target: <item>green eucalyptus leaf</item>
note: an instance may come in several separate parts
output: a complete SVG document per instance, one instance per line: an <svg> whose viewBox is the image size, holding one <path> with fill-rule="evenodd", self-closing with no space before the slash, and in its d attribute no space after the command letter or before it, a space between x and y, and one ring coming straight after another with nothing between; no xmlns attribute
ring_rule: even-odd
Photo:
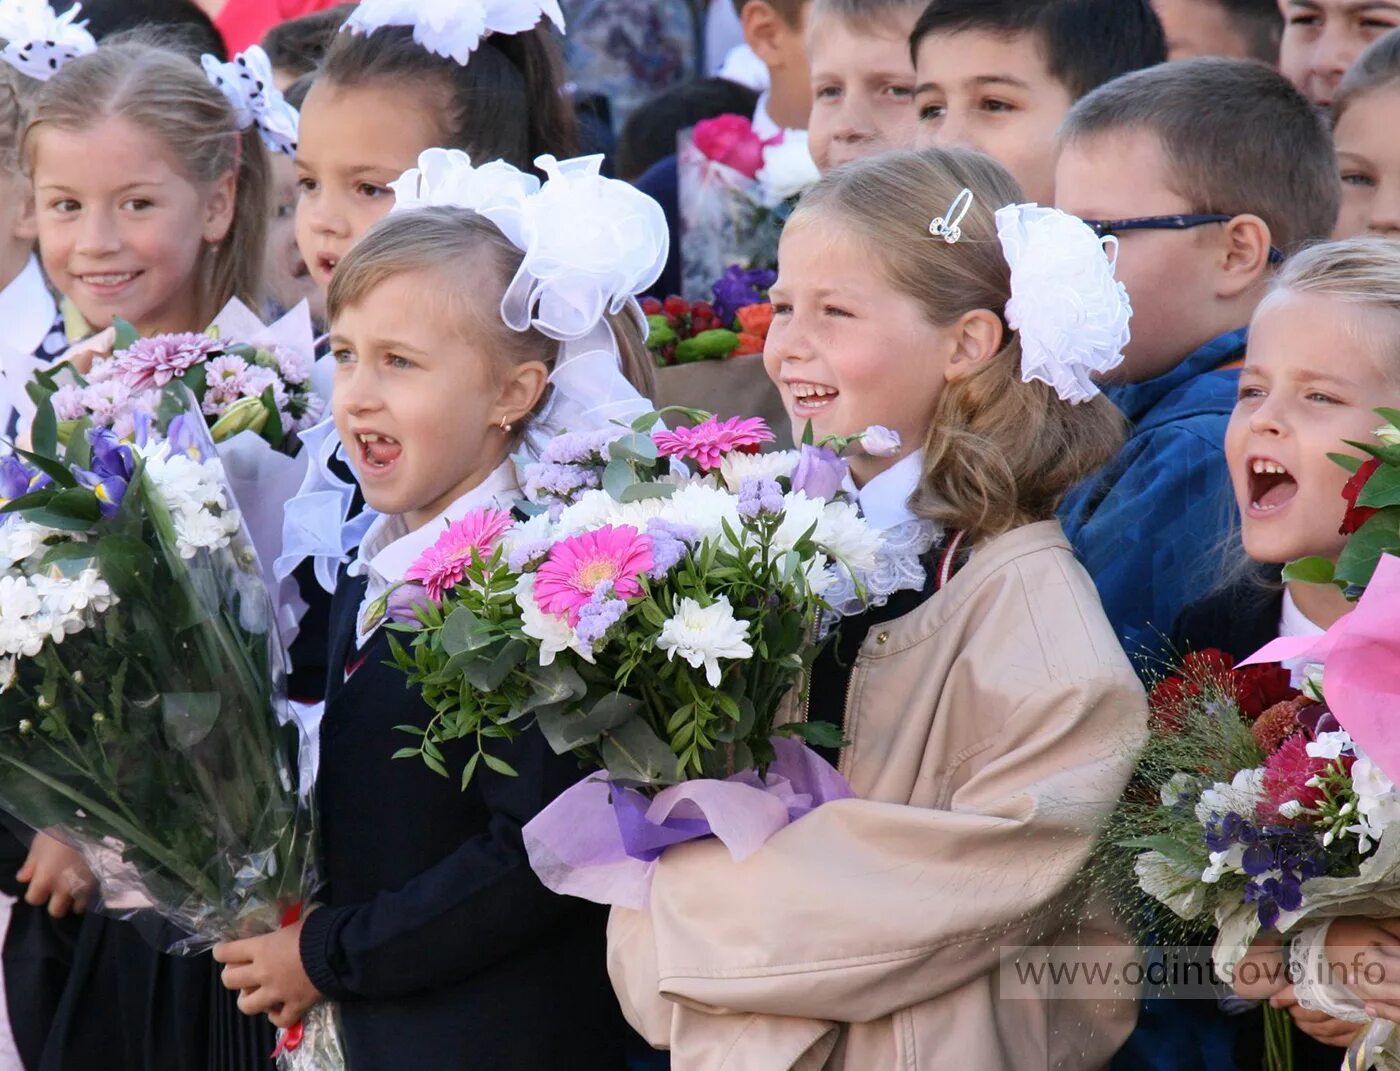
<svg viewBox="0 0 1400 1071"><path fill-rule="evenodd" d="M678 780L679 768L677 757L666 743L660 740L646 723L638 718L631 718L604 736L599 749L604 766L613 782L630 786L660 786L672 784Z"/></svg>
<svg viewBox="0 0 1400 1071"><path fill-rule="evenodd" d="M636 716L642 707L640 700L612 692L585 710L562 704L542 708L536 711L536 721L547 741L556 754L563 754L580 747L595 743L602 735L617 729Z"/></svg>
<svg viewBox="0 0 1400 1071"><path fill-rule="evenodd" d="M480 620L468 607L458 604L445 619L440 632L440 637L443 650L449 657L475 649L480 645L473 642L473 635L481 626Z"/></svg>
<svg viewBox="0 0 1400 1071"><path fill-rule="evenodd" d="M626 461L614 460L608 463L604 470L601 481L602 489L608 494L615 499L621 500L624 492L630 487L638 482L634 471Z"/></svg>
<svg viewBox="0 0 1400 1071"><path fill-rule="evenodd" d="M520 639L508 639L488 661L479 660L464 671L464 676L473 687L483 692L491 692L498 688L510 673L514 669L523 661L530 648Z"/></svg>
<svg viewBox="0 0 1400 1071"><path fill-rule="evenodd" d="M608 447L609 457L614 460L621 460L649 464L654 463L658 457L656 445L650 435L642 432L633 432L610 443Z"/></svg>
<svg viewBox="0 0 1400 1071"><path fill-rule="evenodd" d="M617 497L619 501L625 503L648 499L662 499L671 497L677 489L676 485L656 482L638 482L626 487Z"/></svg>

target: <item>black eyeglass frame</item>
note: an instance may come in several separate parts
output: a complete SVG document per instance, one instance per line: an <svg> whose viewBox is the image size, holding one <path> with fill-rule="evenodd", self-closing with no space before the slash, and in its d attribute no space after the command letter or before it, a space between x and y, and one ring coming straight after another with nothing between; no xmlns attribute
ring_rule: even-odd
<svg viewBox="0 0 1400 1071"><path fill-rule="evenodd" d="M1217 223L1225 223L1235 218L1235 214L1213 213L1167 215L1111 220L1083 219L1084 223L1100 238L1110 237L1121 231L1146 230L1184 230ZM1268 259L1271 264L1281 263L1285 258L1281 250L1271 245L1269 249Z"/></svg>

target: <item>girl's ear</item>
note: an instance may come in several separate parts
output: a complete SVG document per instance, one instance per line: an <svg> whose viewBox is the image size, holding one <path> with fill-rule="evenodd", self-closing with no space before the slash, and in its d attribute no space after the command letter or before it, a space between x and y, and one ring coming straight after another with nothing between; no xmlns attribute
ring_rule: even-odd
<svg viewBox="0 0 1400 1071"><path fill-rule="evenodd" d="M548 385L549 369L543 361L527 361L510 367L505 373L496 404L493 408L490 419L493 424L520 424L535 408Z"/></svg>
<svg viewBox="0 0 1400 1071"><path fill-rule="evenodd" d="M977 309L964 314L949 329L952 350L944 370L946 381L952 382L966 377L1000 352L1003 346L1004 330L1001 318L988 309Z"/></svg>
<svg viewBox="0 0 1400 1071"><path fill-rule="evenodd" d="M214 181L205 204L205 219L202 237L206 243L215 244L223 241L230 231L234 220L237 188L237 171L231 170Z"/></svg>

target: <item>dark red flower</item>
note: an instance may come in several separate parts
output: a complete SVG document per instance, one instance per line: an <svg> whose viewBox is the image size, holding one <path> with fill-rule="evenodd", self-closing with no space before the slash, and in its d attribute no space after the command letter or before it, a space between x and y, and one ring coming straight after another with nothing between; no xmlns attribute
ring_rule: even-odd
<svg viewBox="0 0 1400 1071"><path fill-rule="evenodd" d="M688 316L691 310L690 303L680 296L673 295L666 298L662 305L667 316L683 317Z"/></svg>
<svg viewBox="0 0 1400 1071"><path fill-rule="evenodd" d="M1227 681L1235 668L1235 660L1227 653L1217 648L1210 648L1190 653L1183 658L1182 675L1192 681L1221 683Z"/></svg>
<svg viewBox="0 0 1400 1071"><path fill-rule="evenodd" d="M1234 693L1239 705L1241 715L1248 721L1252 721L1277 704L1292 699L1298 695L1298 691L1292 687L1290 671L1277 664L1249 665L1235 671L1233 683Z"/></svg>
<svg viewBox="0 0 1400 1071"><path fill-rule="evenodd" d="M645 297L640 302L643 313L648 316L657 315L662 315L664 310L662 303L654 297Z"/></svg>
<svg viewBox="0 0 1400 1071"><path fill-rule="evenodd" d="M1352 535L1368 520L1378 512L1378 508L1357 506L1357 502L1366 483L1382 465L1379 459L1371 458L1365 462L1347 482L1343 489L1342 495L1348 507L1339 531L1343 535Z"/></svg>
<svg viewBox="0 0 1400 1071"><path fill-rule="evenodd" d="M1201 695L1201 689L1199 685L1180 676L1172 676L1159 681L1152 689L1149 695L1149 709L1152 721L1157 728L1171 732L1180 731L1185 719L1185 711L1193 700Z"/></svg>

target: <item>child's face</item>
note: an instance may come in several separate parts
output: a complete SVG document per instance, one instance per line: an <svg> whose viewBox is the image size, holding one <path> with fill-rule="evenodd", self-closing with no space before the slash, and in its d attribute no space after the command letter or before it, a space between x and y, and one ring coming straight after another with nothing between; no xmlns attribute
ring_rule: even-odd
<svg viewBox="0 0 1400 1071"><path fill-rule="evenodd" d="M421 527L492 471L506 455L508 442L499 422L517 420L517 413L507 408L513 397L490 346L469 341L443 288L450 285L469 289L469 280L445 281L438 272L420 271L391 276L341 313L332 325L330 344L336 364L332 408L337 430L370 507L385 514L403 514L410 528Z"/></svg>
<svg viewBox="0 0 1400 1071"><path fill-rule="evenodd" d="M270 300L283 310L289 310L304 299L308 301L313 319L317 323L323 322L325 317L324 293L311 278L306 263L297 246L295 220L297 200L297 184L294 163L284 154L279 153L272 156L273 197L272 214L268 228L264 275Z"/></svg>
<svg viewBox="0 0 1400 1071"><path fill-rule="evenodd" d="M914 13L865 27L854 27L845 19L835 15L818 18L810 27L808 44L811 62L813 106L808 126L810 150L820 171L885 151L912 146L916 128L913 100L914 70L909 59L907 41L915 19Z"/></svg>
<svg viewBox="0 0 1400 1071"><path fill-rule="evenodd" d="M951 350L947 332L929 323L920 304L889 286L882 265L841 222L815 214L801 218L784 230L780 244L779 277L770 294L775 313L764 350L765 369L778 388L798 440L810 419L815 438L853 435L876 423L898 431L907 453L922 444L943 384ZM861 458L852 462L853 470L862 481L893 464L894 459Z"/></svg>
<svg viewBox="0 0 1400 1071"><path fill-rule="evenodd" d="M1186 230L1128 230L1117 235L1116 276L1125 285L1132 303L1131 340L1118 375L1129 382L1140 382L1163 374L1220 331L1210 320L1217 300L1213 282L1222 230L1217 224ZM1055 207L1086 220L1119 220L1191 213L1198 210L1168 184L1169 169L1157 138L1147 131L1129 130L1080 138L1064 147L1056 169Z"/></svg>
<svg viewBox="0 0 1400 1071"><path fill-rule="evenodd" d="M916 138L919 147L965 147L988 154L1011 173L1029 199L1042 204L1052 203L1057 146L1056 135L1073 102L1068 89L1051 74L1037 40L1029 34L1005 35L970 29L959 33L931 33L921 41L917 55L915 105L918 127Z"/></svg>
<svg viewBox="0 0 1400 1071"><path fill-rule="evenodd" d="M1281 73L1322 108L1329 107L1342 77L1369 43L1400 24L1400 0L1278 0L1285 22L1281 44L1279 65Z"/></svg>
<svg viewBox="0 0 1400 1071"><path fill-rule="evenodd" d="M800 7L798 25L788 22L776 7L765 0L750 0L741 16L746 42L769 70L770 80L768 107L771 117L780 127L805 129L811 105L809 60L805 38L811 0L804 0Z"/></svg>
<svg viewBox="0 0 1400 1071"><path fill-rule="evenodd" d="M1273 295L1260 306L1251 328L1246 365L1241 374L1239 398L1226 434L1226 453L1242 520L1242 537L1247 554L1259 562L1281 563L1312 554L1335 558L1346 542L1339 532L1346 509L1341 493L1350 474L1327 458L1329 452L1357 455L1344 441L1370 441L1381 422L1374 408L1400 405L1400 387L1382 371L1394 361L1388 343L1397 326L1385 312L1357 306L1326 295L1287 292Z"/></svg>
<svg viewBox="0 0 1400 1071"><path fill-rule="evenodd" d="M442 104L430 90L397 85L392 91L381 85L342 87L321 79L312 85L302 108L295 166L299 191L296 214L296 241L314 282L324 292L335 265L370 227L388 214L394 200L388 184L416 165L419 153L439 143L442 133L434 119Z"/></svg>
<svg viewBox="0 0 1400 1071"><path fill-rule="evenodd" d="M1245 59L1253 58L1250 42L1237 28L1220 0L1152 0L1152 6L1163 27L1167 43L1169 61L1204 56L1220 56Z"/></svg>
<svg viewBox="0 0 1400 1071"><path fill-rule="evenodd" d="M72 299L90 326L104 329L118 316L134 324L144 334L203 329L199 322L201 266L209 245L223 241L231 226L234 209L234 177L231 172L209 187L191 182L163 141L123 118L112 117L80 130L46 127L38 133L32 164L41 255L46 274L59 291Z"/></svg>
<svg viewBox="0 0 1400 1071"><path fill-rule="evenodd" d="M1400 86L1366 91L1351 100L1336 125L1334 134L1342 184L1342 197L1335 237L1344 238L1370 233L1393 238L1400 237L1400 143L1394 136L1394 118L1400 110Z"/></svg>

